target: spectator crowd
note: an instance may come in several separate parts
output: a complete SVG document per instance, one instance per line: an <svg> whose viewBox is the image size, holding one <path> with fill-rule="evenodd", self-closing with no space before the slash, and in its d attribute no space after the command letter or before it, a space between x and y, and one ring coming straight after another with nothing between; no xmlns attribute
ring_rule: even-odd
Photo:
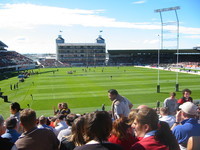
<svg viewBox="0 0 200 150"><path fill-rule="evenodd" d="M175 92L170 93L170 97L165 99L163 102L163 107L154 109L146 105L141 105L136 108L133 108L133 104L125 97L119 94L117 90L113 89L108 90L108 98L112 101L111 111L105 111L103 107L101 111L97 111L85 114L76 114L72 113L67 103L59 103L57 107L54 107L52 117L42 116L36 118L36 112L30 108L22 109L21 108L19 103L15 102L10 104L10 117L4 120L3 116L0 114L0 150L187 150L199 150L200 148L199 142L200 140L199 108L193 101L191 96L192 92L188 89L182 90L183 96L179 99L177 101Z"/></svg>

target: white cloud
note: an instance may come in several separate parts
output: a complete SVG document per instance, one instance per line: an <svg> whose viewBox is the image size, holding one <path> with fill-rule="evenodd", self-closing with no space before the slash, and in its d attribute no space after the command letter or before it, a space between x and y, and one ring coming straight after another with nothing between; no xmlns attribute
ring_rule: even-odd
<svg viewBox="0 0 200 150"><path fill-rule="evenodd" d="M184 38L199 39L200 39L200 35L187 35L189 36L184 36Z"/></svg>
<svg viewBox="0 0 200 150"><path fill-rule="evenodd" d="M133 2L133 4L141 4L146 2L144 0L141 0Z"/></svg>
<svg viewBox="0 0 200 150"><path fill-rule="evenodd" d="M159 42L159 40L146 40L142 42L145 44L154 44Z"/></svg>
<svg viewBox="0 0 200 150"><path fill-rule="evenodd" d="M19 42L27 42L29 40L24 36L18 36L14 38L14 41Z"/></svg>
<svg viewBox="0 0 200 150"><path fill-rule="evenodd" d="M47 25L70 26L77 25L81 25L85 27L103 27L126 28L143 29L148 30L155 30L153 29L159 30L160 28L160 24L156 22L154 24L152 23L144 22L140 23L126 22L122 22L118 21L114 18L110 18L102 16L101 15L106 11L102 10L92 10L72 9L55 7L35 5L33 4L7 4L3 5L0 5L0 19L2 23L0 24L0 28L10 29L14 28L14 29L18 28L23 29L35 28L37 26ZM200 28L194 28L182 27L181 25L180 29L180 33L191 34L200 34ZM168 26L167 29L171 30L175 30L177 26Z"/></svg>

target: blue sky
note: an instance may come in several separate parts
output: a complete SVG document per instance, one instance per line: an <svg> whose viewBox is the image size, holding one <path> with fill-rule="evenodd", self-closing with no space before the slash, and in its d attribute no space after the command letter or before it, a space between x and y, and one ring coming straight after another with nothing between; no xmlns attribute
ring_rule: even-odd
<svg viewBox="0 0 200 150"><path fill-rule="evenodd" d="M160 18L159 13L154 13L155 8L156 9L178 6L182 8L176 12L178 13L180 24L180 48L192 48L196 46L200 46L200 9L198 8L200 5L200 0L100 0L22 0L0 0L0 40L9 46L8 50L15 50L21 53L55 53L56 49L55 40L60 33L62 35L66 42L73 43L83 43L81 42L93 43L98 36L100 30L104 30L101 34L105 40L107 49L155 49L160 48ZM165 34L163 38L172 38L176 37L176 26L172 25L170 25L163 27L171 34ZM176 19L174 11L162 13L165 22L173 21ZM175 48L177 42L173 41L164 41L164 47L169 48ZM58 32L62 29L62 33Z"/></svg>

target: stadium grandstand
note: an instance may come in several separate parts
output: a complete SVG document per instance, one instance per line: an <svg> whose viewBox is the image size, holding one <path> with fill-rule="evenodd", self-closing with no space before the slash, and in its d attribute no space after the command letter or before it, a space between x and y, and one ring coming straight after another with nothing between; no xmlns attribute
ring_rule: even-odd
<svg viewBox="0 0 200 150"><path fill-rule="evenodd" d="M3 73L15 71L18 71L30 69L34 69L36 66L32 59L25 57L24 55L17 53L19 52L13 51L7 51L9 50L5 49L9 47L1 41L0 42L0 72Z"/></svg>
<svg viewBox="0 0 200 150"><path fill-rule="evenodd" d="M158 49L134 49L132 50L106 50L108 51L109 59L108 64L111 65L156 65L158 61ZM200 50L198 49L180 49L178 55L179 53L179 64L189 65L193 65L200 66ZM169 64L175 64L177 61L177 50L175 49L162 49L164 50L160 50L160 64L164 64L162 65Z"/></svg>
<svg viewBox="0 0 200 150"><path fill-rule="evenodd" d="M63 39L61 35L60 34L56 40L56 54L57 60L63 63L69 64L71 66L100 66L105 65L106 57L106 46L105 41L101 36L101 35L96 39L96 43L66 43L64 39Z"/></svg>
<svg viewBox="0 0 200 150"><path fill-rule="evenodd" d="M69 64L67 63L63 63L53 58L39 58L37 62L40 67L45 68L55 68L60 67L58 68L65 67L69 67Z"/></svg>

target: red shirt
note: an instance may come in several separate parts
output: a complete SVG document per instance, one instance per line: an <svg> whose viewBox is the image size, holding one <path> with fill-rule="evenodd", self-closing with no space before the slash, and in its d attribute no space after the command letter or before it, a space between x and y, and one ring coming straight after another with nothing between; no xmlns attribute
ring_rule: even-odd
<svg viewBox="0 0 200 150"><path fill-rule="evenodd" d="M191 98L190 96L187 100L185 97L180 98L177 102L178 104L182 104L186 102L193 102L192 96Z"/></svg>
<svg viewBox="0 0 200 150"><path fill-rule="evenodd" d="M165 145L161 143L160 142L155 140L154 137L155 136L150 136L145 138L144 138L136 143L131 147L131 150L169 150L169 148Z"/></svg>
<svg viewBox="0 0 200 150"><path fill-rule="evenodd" d="M108 140L108 141L112 143L121 145L123 149L124 150L130 150L131 146L137 142L138 141L136 137L130 135L128 138L124 139L120 139L114 135L111 135Z"/></svg>

